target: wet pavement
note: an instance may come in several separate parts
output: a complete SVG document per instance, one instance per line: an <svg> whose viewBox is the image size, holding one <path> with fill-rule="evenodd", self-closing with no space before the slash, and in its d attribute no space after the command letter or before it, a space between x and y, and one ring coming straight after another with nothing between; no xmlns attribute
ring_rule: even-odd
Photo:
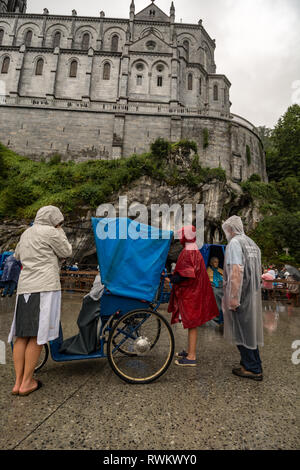
<svg viewBox="0 0 300 470"><path fill-rule="evenodd" d="M14 373L10 346L6 344L6 364L0 366L0 449L34 450L39 449L66 449L143 450L254 449L299 449L299 366L292 363L292 343L300 338L300 309L284 303L264 302L265 347L260 349L264 370L264 382L259 382L238 378L231 373L232 367L239 364L239 355L235 347L225 343L221 333L210 325L199 328L198 347L198 368L180 368L172 363L167 373L154 383L147 385L128 385L113 373L106 359L64 363L54 363L51 358L37 376L45 384L42 389L27 397L13 397L10 393L14 383ZM65 338L77 333L76 321L81 305L82 295L65 293L63 297L62 322ZM7 341L14 304L13 299L0 299L0 340ZM176 352L186 347L186 333L179 324L173 327L176 343ZM159 310L169 319L165 309Z"/></svg>

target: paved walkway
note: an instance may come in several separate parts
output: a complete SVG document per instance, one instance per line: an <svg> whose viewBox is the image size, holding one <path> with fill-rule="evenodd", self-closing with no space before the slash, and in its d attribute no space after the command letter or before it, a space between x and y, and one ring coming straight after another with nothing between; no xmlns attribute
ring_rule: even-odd
<svg viewBox="0 0 300 470"><path fill-rule="evenodd" d="M106 359L73 363L55 363L50 359L38 376L45 384L41 390L27 397L14 397L9 394L13 386L14 376L11 351L7 345L7 365L0 365L0 449L118 449L127 450L146 449L189 450L204 449L299 449L299 424L296 420L296 397L299 392L299 373L300 367L292 364L292 343L300 337L300 309L277 303L264 303L265 346L261 351L264 369L264 381L260 383L237 378L231 374L231 368L239 363L239 355L235 348L225 343L222 335L212 327L206 326L199 329L198 358L199 364L198 368L182 369L173 364L165 375L151 385L130 385L122 382L112 371ZM76 334L76 321L81 305L81 295L63 295L62 323L66 337ZM0 340L6 341L12 318L14 299L0 299ZM186 333L179 324L174 329L177 351L185 346Z"/></svg>

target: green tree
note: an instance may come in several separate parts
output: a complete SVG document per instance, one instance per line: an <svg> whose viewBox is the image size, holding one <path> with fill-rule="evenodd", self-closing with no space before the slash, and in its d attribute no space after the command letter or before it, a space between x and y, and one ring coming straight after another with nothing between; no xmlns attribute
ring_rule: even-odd
<svg viewBox="0 0 300 470"><path fill-rule="evenodd" d="M267 169L269 178L278 181L284 178L296 176L300 178L300 106L296 104L288 108L287 112L280 118L272 134L271 139L273 146L271 144L267 152Z"/></svg>

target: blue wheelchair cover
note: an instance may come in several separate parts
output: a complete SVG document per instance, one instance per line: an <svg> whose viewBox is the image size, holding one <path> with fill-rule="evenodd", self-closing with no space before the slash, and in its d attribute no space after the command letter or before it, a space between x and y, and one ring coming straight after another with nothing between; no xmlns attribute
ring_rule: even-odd
<svg viewBox="0 0 300 470"><path fill-rule="evenodd" d="M200 253L202 254L206 267L208 267L209 262L211 258L211 253L215 247L215 249L219 249L222 253L224 259L226 247L225 245L216 245L204 244L202 248L200 249ZM222 262L222 266L223 268L223 264Z"/></svg>
<svg viewBox="0 0 300 470"><path fill-rule="evenodd" d="M173 231L165 231L125 218L92 218L92 223L101 275L102 284L113 294L134 299L144 300L150 302L154 301L156 293L160 283L160 278L165 265L171 242L173 235Z"/></svg>

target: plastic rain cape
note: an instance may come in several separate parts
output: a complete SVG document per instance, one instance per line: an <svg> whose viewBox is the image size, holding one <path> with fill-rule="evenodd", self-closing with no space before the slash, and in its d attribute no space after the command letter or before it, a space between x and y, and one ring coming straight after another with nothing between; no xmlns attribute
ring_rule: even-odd
<svg viewBox="0 0 300 470"><path fill-rule="evenodd" d="M233 216L224 223L223 229L226 234L230 228L232 236L226 250L224 266L224 295L222 304L224 316L224 337L233 344L242 345L249 349L255 349L259 346L263 346L263 326L262 311L261 288L261 252L257 245L248 237L244 233L242 222L239 217ZM231 310L233 305L240 305L236 311Z"/></svg>
<svg viewBox="0 0 300 470"><path fill-rule="evenodd" d="M151 302L153 301L160 283L160 277L165 265L171 242L174 233L170 231L164 231L126 218L112 219L107 218L103 219L97 218L92 218L92 223L101 275L102 282L107 289L113 294L136 299L145 300Z"/></svg>

